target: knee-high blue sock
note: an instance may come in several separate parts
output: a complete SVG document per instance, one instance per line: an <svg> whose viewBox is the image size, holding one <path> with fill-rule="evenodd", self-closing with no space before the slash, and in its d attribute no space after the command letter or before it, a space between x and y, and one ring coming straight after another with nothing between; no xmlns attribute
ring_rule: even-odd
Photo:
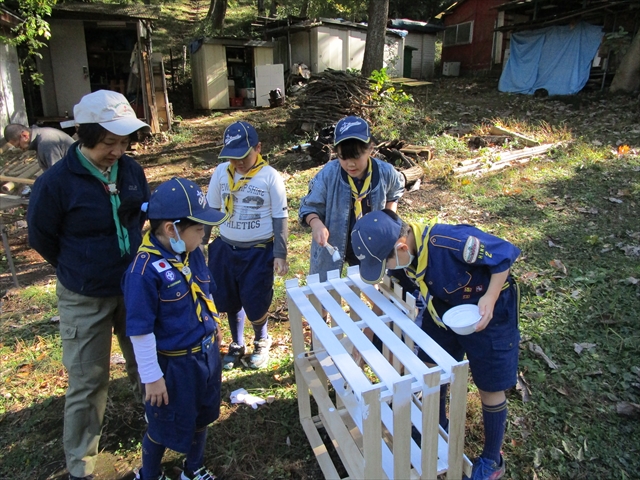
<svg viewBox="0 0 640 480"><path fill-rule="evenodd" d="M259 341L259 340L267 338L268 334L268 328L267 330L268 320L268 315L264 317L263 321L259 323L257 321L256 323L252 322L252 326L254 331L254 337L255 341Z"/></svg>
<svg viewBox="0 0 640 480"><path fill-rule="evenodd" d="M189 452L187 454L184 465L187 473L192 474L203 466L204 462L204 455L207 433L207 429L205 426L203 429L195 432Z"/></svg>
<svg viewBox="0 0 640 480"><path fill-rule="evenodd" d="M233 341L239 345L244 345L244 338L243 336L245 319L246 317L244 309L242 309L238 312L228 312L227 316L232 336Z"/></svg>
<svg viewBox="0 0 640 480"><path fill-rule="evenodd" d="M145 433L142 443L142 461L141 478L144 480L155 480L159 478L161 474L161 466L162 460L165 450L164 446L155 442Z"/></svg>
<svg viewBox="0 0 640 480"><path fill-rule="evenodd" d="M449 420L448 420L446 412L446 403L448 391L448 386L449 385L445 384L440 386L440 399L439 420L439 424L444 430L448 431Z"/></svg>
<svg viewBox="0 0 640 480"><path fill-rule="evenodd" d="M482 404L484 429L485 438L484 441L484 448L481 456L492 460L499 464L501 456L500 452L502 445L506 426L507 412L508 412L506 400L498 405L490 406Z"/></svg>

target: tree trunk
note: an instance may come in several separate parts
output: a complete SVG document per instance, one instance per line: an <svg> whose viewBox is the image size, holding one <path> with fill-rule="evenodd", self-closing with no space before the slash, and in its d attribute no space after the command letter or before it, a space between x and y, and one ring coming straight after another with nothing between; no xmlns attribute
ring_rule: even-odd
<svg viewBox="0 0 640 480"><path fill-rule="evenodd" d="M220 31L223 29L227 6L227 0L211 0L210 10L211 16L212 27L214 31Z"/></svg>
<svg viewBox="0 0 640 480"><path fill-rule="evenodd" d="M632 42L629 49L621 61L620 65L617 70L610 87L610 92L623 92L630 93L636 91L640 88L640 32L638 32Z"/></svg>
<svg viewBox="0 0 640 480"><path fill-rule="evenodd" d="M265 9L264 0L257 0L257 5L258 15L264 17L265 15Z"/></svg>
<svg viewBox="0 0 640 480"><path fill-rule="evenodd" d="M301 8L299 13L299 17L304 18L306 18L308 14L308 12L309 4L310 0L303 0Z"/></svg>
<svg viewBox="0 0 640 480"><path fill-rule="evenodd" d="M274 18L277 16L277 8L278 4L277 0L272 0L271 3L269 14L269 17Z"/></svg>
<svg viewBox="0 0 640 480"><path fill-rule="evenodd" d="M362 76L368 78L374 70L379 70L383 67L385 38L389 4L389 0L369 0L368 25L365 47L362 69Z"/></svg>

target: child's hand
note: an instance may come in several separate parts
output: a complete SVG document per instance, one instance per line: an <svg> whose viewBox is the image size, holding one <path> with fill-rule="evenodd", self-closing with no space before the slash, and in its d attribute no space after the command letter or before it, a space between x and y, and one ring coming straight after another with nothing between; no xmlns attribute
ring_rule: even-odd
<svg viewBox="0 0 640 480"><path fill-rule="evenodd" d="M281 258L274 258L274 270L275 274L282 276L284 276L288 271L288 266L286 260Z"/></svg>
<svg viewBox="0 0 640 480"><path fill-rule="evenodd" d="M312 222L312 239L322 247L326 246L329 236L329 232L323 222L319 219Z"/></svg>
<svg viewBox="0 0 640 480"><path fill-rule="evenodd" d="M165 382L164 377L162 377L154 382L145 384L145 394L146 392L145 400L150 402L150 406L160 406L169 404L168 394Z"/></svg>
<svg viewBox="0 0 640 480"><path fill-rule="evenodd" d="M222 330L218 324L218 327L216 331L216 338L219 346L222 342L223 338L223 334Z"/></svg>
<svg viewBox="0 0 640 480"><path fill-rule="evenodd" d="M484 329L489 323L493 317L494 308L497 298L487 293L480 298L478 304L479 312L482 316L476 327L475 331L478 332Z"/></svg>

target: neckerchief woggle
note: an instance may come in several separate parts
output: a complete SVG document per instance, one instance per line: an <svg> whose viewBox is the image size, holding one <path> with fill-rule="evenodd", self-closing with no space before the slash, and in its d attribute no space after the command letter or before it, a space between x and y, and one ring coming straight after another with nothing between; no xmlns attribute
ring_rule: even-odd
<svg viewBox="0 0 640 480"><path fill-rule="evenodd" d="M200 322L202 322L202 306L198 299L202 300L206 305L218 327L220 327L220 322L217 310L214 302L206 296L197 283L193 281L193 276L189 264L189 253L185 254L184 262L181 262L175 258L169 258L168 262L182 273L186 279L190 289L196 308L196 313ZM149 230L144 236L137 252L144 252L156 255L164 258L164 256L151 241Z"/></svg>
<svg viewBox="0 0 640 480"><path fill-rule="evenodd" d="M112 213L116 228L121 256L130 253L130 244L128 230L121 223L118 214L118 209L121 203L116 184L119 162L116 162L111 168L107 177L92 163L82 153L78 145L76 151L81 164L96 178L102 182L107 187L112 208Z"/></svg>
<svg viewBox="0 0 640 480"><path fill-rule="evenodd" d="M349 183L351 188L351 192L354 202L354 212L356 221L363 217L361 201L365 199L369 192L371 184L372 176L372 161L369 157L367 170L363 185L361 191L359 192L351 176L347 175Z"/></svg>
<svg viewBox="0 0 640 480"><path fill-rule="evenodd" d="M264 167L268 165L268 162L258 153L256 162L250 170L236 182L234 180L236 170L232 162L229 162L227 169L228 182L230 190L229 194L226 198L224 208L228 218L233 214L234 204L234 198L233 193L237 191L246 184Z"/></svg>
<svg viewBox="0 0 640 480"><path fill-rule="evenodd" d="M447 328L437 313L433 304L433 296L430 294L424 278L428 264L428 246L429 234L432 228L437 222L437 218L433 218L427 225L411 223L409 225L413 232L416 243L417 255L418 260L417 267L410 266L405 269L408 276L416 281L420 289L420 293L425 299L427 305L427 309L433 320L437 325L443 328Z"/></svg>

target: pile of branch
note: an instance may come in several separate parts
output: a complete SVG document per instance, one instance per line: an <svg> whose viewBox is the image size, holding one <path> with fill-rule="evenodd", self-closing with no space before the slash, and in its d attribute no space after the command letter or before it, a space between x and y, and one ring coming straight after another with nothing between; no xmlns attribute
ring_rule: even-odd
<svg viewBox="0 0 640 480"><path fill-rule="evenodd" d="M479 157L462 161L457 167L453 168L453 173L455 177L473 176L480 176L486 173L498 171L516 164L521 164L526 163L532 158L543 154L557 146L557 144L545 144L538 146L509 152L501 153L496 161L491 162L485 157Z"/></svg>
<svg viewBox="0 0 640 480"><path fill-rule="evenodd" d="M402 140L392 140L377 145L378 155L380 158L395 166L404 178L405 182L405 188L410 191L419 188L424 171L419 162L420 158L425 161L431 160L431 151L426 147L408 144Z"/></svg>
<svg viewBox="0 0 640 480"><path fill-rule="evenodd" d="M291 115L298 123L298 127L305 132L318 132L324 127L335 124L338 120L348 115L357 115L369 121L369 110L376 106L372 101L372 91L368 80L362 76L349 74L345 72L326 69L323 73L313 74L304 91L296 96L296 102L299 108L291 111Z"/></svg>

